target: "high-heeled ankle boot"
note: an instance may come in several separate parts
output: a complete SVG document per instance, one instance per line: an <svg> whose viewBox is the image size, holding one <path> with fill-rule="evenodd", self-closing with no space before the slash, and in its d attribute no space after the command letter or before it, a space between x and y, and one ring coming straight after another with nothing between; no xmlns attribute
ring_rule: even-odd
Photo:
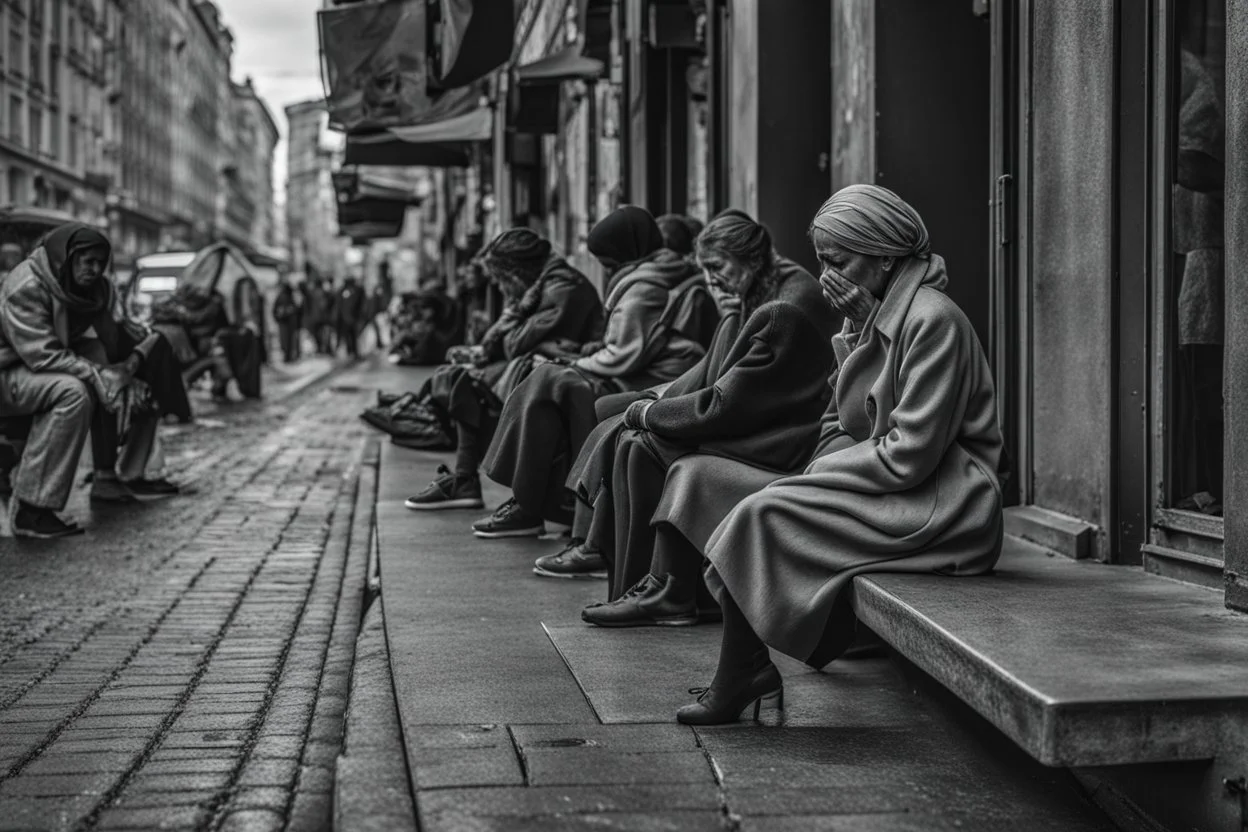
<svg viewBox="0 0 1248 832"><path fill-rule="evenodd" d="M758 721L763 704L774 705L783 712L783 681L765 648L761 652L761 662L756 654L750 663L729 674L718 671L710 687L703 689L691 689L690 693L700 693L697 702L680 708L677 713L678 722L691 725L715 725L736 722L750 705L754 706L753 718Z"/></svg>

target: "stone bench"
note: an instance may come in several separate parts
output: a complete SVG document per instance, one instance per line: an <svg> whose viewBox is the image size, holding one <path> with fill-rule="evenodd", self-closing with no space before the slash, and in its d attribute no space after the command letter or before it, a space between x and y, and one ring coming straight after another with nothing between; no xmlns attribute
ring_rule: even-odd
<svg viewBox="0 0 1248 832"><path fill-rule="evenodd" d="M994 576L958 579L927 575L872 575L855 578L854 604L860 619L905 657L950 690L1040 762L1050 766L1081 767L1215 759L1228 748L1242 748L1248 720L1248 617L1224 609L1221 593L1148 575L1139 569L1055 557L1039 547L1010 538Z"/></svg>

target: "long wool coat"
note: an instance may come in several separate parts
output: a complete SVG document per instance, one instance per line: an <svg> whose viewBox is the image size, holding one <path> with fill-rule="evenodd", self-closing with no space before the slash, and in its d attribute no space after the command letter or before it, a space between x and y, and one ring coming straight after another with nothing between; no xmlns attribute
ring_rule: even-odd
<svg viewBox="0 0 1248 832"><path fill-rule="evenodd" d="M742 461L784 474L799 469L809 458L819 435L815 424L829 397L825 376L834 359L830 344L835 320L813 277L796 263L782 259L776 286L743 323L737 313L723 318L706 357L666 388L647 412L647 422L654 444L661 444L660 454L669 460L690 453L712 454ZM599 490L610 477L622 418L605 421L593 431L567 482L583 501L595 505Z"/></svg>
<svg viewBox="0 0 1248 832"><path fill-rule="evenodd" d="M707 584L720 599L725 591L734 599L761 638L773 648L821 667L848 643L841 629L853 575L872 572L931 572L949 575L973 575L990 571L999 556L1002 539L1001 493L996 473L1002 448L992 378L977 336L963 312L943 292L947 280L942 259L933 255L930 260L908 259L860 333L848 325L834 342L841 362L832 380L835 396L823 418L819 447L803 474L781 478L722 459L689 456L674 465L664 492L718 489L729 492L774 481L738 502L700 547L710 561ZM666 500L655 520L673 522L695 545L710 518L686 515L697 501Z"/></svg>

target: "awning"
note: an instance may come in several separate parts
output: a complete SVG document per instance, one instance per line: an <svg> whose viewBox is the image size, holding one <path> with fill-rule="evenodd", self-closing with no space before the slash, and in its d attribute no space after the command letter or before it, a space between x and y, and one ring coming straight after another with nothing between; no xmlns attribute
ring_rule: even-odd
<svg viewBox="0 0 1248 832"><path fill-rule="evenodd" d="M338 220L340 233L356 240L376 239L397 237L401 233L409 203L405 201L379 199L369 197L338 203Z"/></svg>
<svg viewBox="0 0 1248 832"><path fill-rule="evenodd" d="M415 204L419 202L413 185L404 182L391 180L375 175L354 170L341 170L332 174L333 182L339 201L352 201L364 198L372 198L396 201L411 204Z"/></svg>
<svg viewBox="0 0 1248 832"><path fill-rule="evenodd" d="M581 55L579 46L569 46L561 51L516 68L515 73L516 80L521 84L558 83L571 80L589 80L599 78L604 70L604 63L597 59Z"/></svg>
<svg viewBox="0 0 1248 832"><path fill-rule="evenodd" d="M343 164L354 165L424 166L431 167L467 167L471 162L472 143L492 140L493 134L493 111L488 107L480 107L469 112L429 124L392 127L370 134L348 134Z"/></svg>

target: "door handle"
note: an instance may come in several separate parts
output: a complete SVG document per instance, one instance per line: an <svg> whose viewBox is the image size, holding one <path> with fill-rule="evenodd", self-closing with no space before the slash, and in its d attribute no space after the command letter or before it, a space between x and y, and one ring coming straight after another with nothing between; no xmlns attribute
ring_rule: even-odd
<svg viewBox="0 0 1248 832"><path fill-rule="evenodd" d="M1012 181L1012 175L1004 174L997 177L995 200L997 239L997 246L1007 246L1011 240L1007 223L1008 215L1006 197L1008 187Z"/></svg>

